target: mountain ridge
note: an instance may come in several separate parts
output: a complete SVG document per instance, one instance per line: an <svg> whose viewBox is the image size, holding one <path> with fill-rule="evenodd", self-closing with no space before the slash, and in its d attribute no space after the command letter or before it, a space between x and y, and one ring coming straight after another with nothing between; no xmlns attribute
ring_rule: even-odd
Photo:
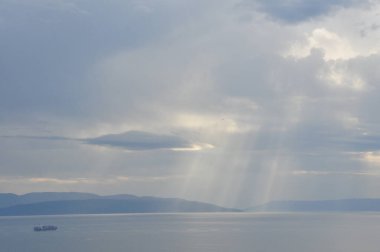
<svg viewBox="0 0 380 252"><path fill-rule="evenodd" d="M38 193L19 195L10 195L0 194L0 203L7 206L0 208L0 216L42 215L86 214L100 214L123 213L152 213L195 212L238 212L242 210L231 208L226 208L208 203L187 200L176 198L163 198L147 196L138 196L127 194L110 195L102 196L94 194L82 193L57 193ZM7 205L4 199L10 199Z"/></svg>

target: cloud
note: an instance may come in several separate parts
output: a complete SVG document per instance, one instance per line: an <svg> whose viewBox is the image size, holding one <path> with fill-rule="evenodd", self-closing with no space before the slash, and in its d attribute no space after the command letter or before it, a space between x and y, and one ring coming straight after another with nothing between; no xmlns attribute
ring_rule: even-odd
<svg viewBox="0 0 380 252"><path fill-rule="evenodd" d="M314 29L312 33L307 37L307 41L305 45L296 44L291 47L289 52L285 54L297 58L301 58L310 55L312 49L320 49L323 51L325 60L329 60L346 59L353 58L359 55L359 53L355 52L352 48L348 40L343 39L336 34L329 31L323 28L317 28L319 29Z"/></svg>
<svg viewBox="0 0 380 252"><path fill-rule="evenodd" d="M321 16L329 14L332 10L340 8L345 8L357 5L368 3L370 1L352 0L286 0L282 1L272 0L245 0L242 5L250 5L267 14L271 17L278 20L289 23L296 23L305 21Z"/></svg>
<svg viewBox="0 0 380 252"><path fill-rule="evenodd" d="M55 141L75 141L79 139L77 139L64 137L58 136L36 136L18 135L12 135L7 136L0 136L0 138L11 139L23 139L38 140Z"/></svg>
<svg viewBox="0 0 380 252"><path fill-rule="evenodd" d="M378 172L347 172L327 171L322 171L304 170L296 170L291 172L291 175L300 176L363 176L376 177L380 176L380 173Z"/></svg>
<svg viewBox="0 0 380 252"><path fill-rule="evenodd" d="M377 168L380 164L380 148L376 151L369 151L361 153L359 155L362 161L372 166L377 166Z"/></svg>
<svg viewBox="0 0 380 252"><path fill-rule="evenodd" d="M369 170L378 165L379 133L380 81L378 67L380 63L377 22L379 6L364 11L358 1L289 1L243 1L250 7L235 8L236 0L204 1L163 0L125 1L41 0L19 1L6 0L0 3L0 107L0 135L17 137L2 137L0 143L0 176L15 177L22 176L33 179L23 186L22 191L48 189L58 185L101 193L127 191L132 193L182 196L222 204L249 203L272 191L268 185L278 185L278 196L321 198L332 195L339 197L342 190L336 190L336 194L319 189L323 179L329 179L329 190L337 185L352 185L345 173ZM335 172L338 176L309 176L305 178L293 177L295 186L300 182L303 187L287 195L286 188L293 185L287 179L275 181L277 174L306 169L317 172ZM85 178L89 181L123 180L113 186L87 183L76 178ZM16 182L12 185L0 183L1 191L21 190ZM356 176L358 181L353 188L360 188L370 176ZM152 181L144 186L139 185L139 181Z"/></svg>
<svg viewBox="0 0 380 252"><path fill-rule="evenodd" d="M62 184L79 184L83 183L85 184L89 183L91 184L95 183L96 184L98 182L88 179L84 178L74 179L67 179L49 178L42 177L40 178L31 178L27 179L28 182L35 183L43 183Z"/></svg>
<svg viewBox="0 0 380 252"><path fill-rule="evenodd" d="M0 177L0 182L6 184L50 184L59 186L60 185L64 186L67 185L113 185L121 183L149 183L159 181L165 181L179 179L184 179L184 175L169 175L167 176L123 176L100 178L64 178L42 177L3 177L5 176Z"/></svg>
<svg viewBox="0 0 380 252"><path fill-rule="evenodd" d="M147 132L139 131L129 131L124 133L118 134L113 134L105 135L98 137L84 140L85 143L95 145L120 148L128 150L140 151L145 150L154 150L163 149L170 150L183 149L183 150L195 148L195 145L188 141L180 137L173 135L156 134Z"/></svg>
<svg viewBox="0 0 380 252"><path fill-rule="evenodd" d="M88 119L91 114L94 96L98 97L98 90L94 90L93 83L86 83L85 80L92 75L91 69L100 60L122 50L132 50L153 42L168 34L173 28L176 19L183 19L180 15L175 15L176 7L180 8L181 4L168 5L154 1L126 1L112 0L105 3L101 1L61 0L57 1L47 0L13 1L6 1L0 2L0 29L2 36L0 43L0 53L3 57L0 61L0 119L10 120L19 117L26 119L40 117L66 117L70 118L75 117L79 120Z"/></svg>

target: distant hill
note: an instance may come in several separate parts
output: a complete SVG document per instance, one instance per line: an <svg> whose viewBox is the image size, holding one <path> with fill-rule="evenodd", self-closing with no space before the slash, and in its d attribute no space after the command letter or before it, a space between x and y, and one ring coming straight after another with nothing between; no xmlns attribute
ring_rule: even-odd
<svg viewBox="0 0 380 252"><path fill-rule="evenodd" d="M0 216L42 215L84 214L100 214L123 213L157 213L180 212L235 212L240 210L221 207L211 204L174 198L142 197L127 194L123 195L119 195L101 196L93 194L79 193L35 193L27 195L0 194L0 201L5 207L0 207Z"/></svg>
<svg viewBox="0 0 380 252"><path fill-rule="evenodd" d="M22 195L18 195L9 193L0 193L0 208L2 208L15 205L26 204L41 202L51 201L68 200L76 200L89 199L93 199L101 197L101 196L94 194L89 193L67 192L34 192L26 194Z"/></svg>
<svg viewBox="0 0 380 252"><path fill-rule="evenodd" d="M339 200L329 200L307 201L276 201L270 202L266 204L254 207L246 210L248 211L258 211L281 212L340 212L371 211L375 212L380 210L380 199L343 199Z"/></svg>

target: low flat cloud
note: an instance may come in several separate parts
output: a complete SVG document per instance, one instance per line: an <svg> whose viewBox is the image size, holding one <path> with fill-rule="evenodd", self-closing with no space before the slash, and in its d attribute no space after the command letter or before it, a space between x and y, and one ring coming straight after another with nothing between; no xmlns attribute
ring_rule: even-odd
<svg viewBox="0 0 380 252"><path fill-rule="evenodd" d="M104 146L109 147L114 147L129 150L139 151L146 150L150 150L165 149L169 150L182 149L189 149L193 148L193 144L185 139L175 135L159 134L141 131L129 131L124 133L118 134L110 134L84 140L84 142L88 144Z"/></svg>
<svg viewBox="0 0 380 252"><path fill-rule="evenodd" d="M254 6L258 10L265 13L274 19L283 21L289 23L296 23L305 21L317 17L326 15L335 9L351 7L351 6L361 4L368 3L368 1L348 0L307 0L309 1L301 0L286 0L282 1L272 0L246 0L242 3L247 4Z"/></svg>

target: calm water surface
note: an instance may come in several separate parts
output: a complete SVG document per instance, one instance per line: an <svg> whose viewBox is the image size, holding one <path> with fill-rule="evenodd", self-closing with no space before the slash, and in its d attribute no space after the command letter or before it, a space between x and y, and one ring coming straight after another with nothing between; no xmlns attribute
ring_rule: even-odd
<svg viewBox="0 0 380 252"><path fill-rule="evenodd" d="M44 251L65 252L69 251L94 252L117 251L140 252L188 252L192 251L239 252L311 252L315 251L352 252L380 252L380 214L239 214L156 214L53 216L19 217L0 217L0 251L8 252L39 252ZM57 225L59 230L51 232L33 232L33 226L45 224Z"/></svg>

